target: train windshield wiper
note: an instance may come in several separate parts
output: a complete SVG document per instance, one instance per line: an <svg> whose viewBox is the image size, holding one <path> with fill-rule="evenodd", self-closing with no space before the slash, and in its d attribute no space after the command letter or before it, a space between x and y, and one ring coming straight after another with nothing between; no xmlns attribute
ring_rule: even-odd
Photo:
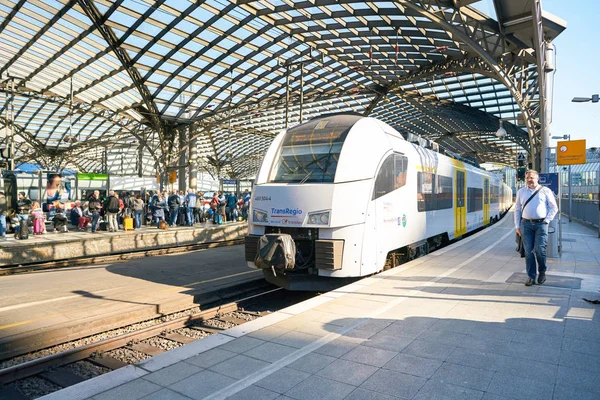
<svg viewBox="0 0 600 400"><path fill-rule="evenodd" d="M314 171L318 169L319 168L314 168L310 171L309 171L307 175L298 183L303 184L304 184L312 174Z"/></svg>

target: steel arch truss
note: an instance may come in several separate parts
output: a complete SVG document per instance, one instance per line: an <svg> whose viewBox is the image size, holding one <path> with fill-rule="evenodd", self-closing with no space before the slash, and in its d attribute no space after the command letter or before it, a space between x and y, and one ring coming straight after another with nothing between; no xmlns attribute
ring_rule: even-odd
<svg viewBox="0 0 600 400"><path fill-rule="evenodd" d="M256 174L260 160L275 135L287 126L328 112L350 111L376 116L403 131L433 138L453 152L475 157L480 162L514 163L516 152L524 150L538 156L542 115L537 50L503 29L501 24L469 6L458 7L450 0L395 0L387 2L316 0L271 2L266 0L202 1L146 0L0 0L0 46L7 50L0 55L0 74L16 76L15 115L13 126L18 128L17 158L21 161L35 160L36 153L48 163L90 171L151 174L155 170L162 173L189 149L176 140L181 129L197 140L198 168L218 176L247 177ZM513 123L504 125L509 134L503 138L495 137L499 117ZM534 18L540 19L540 10L534 10ZM0 106L3 114L8 102Z"/></svg>

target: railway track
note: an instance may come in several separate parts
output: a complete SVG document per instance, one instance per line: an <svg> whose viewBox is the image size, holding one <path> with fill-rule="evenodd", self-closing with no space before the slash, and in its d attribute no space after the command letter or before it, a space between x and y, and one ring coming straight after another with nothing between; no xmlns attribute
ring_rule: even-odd
<svg viewBox="0 0 600 400"><path fill-rule="evenodd" d="M0 365L11 365L0 369L0 398L23 399L30 399L45 395L129 364L134 364L150 357L249 321L305 299L315 294L285 292L278 288L270 288L259 293L166 321L162 320L155 324L130 332L125 328L124 333L80 346L65 344L54 347L58 350L47 349L44 353L51 353L39 358L29 359L34 356L17 357L11 360L5 360ZM79 372L82 368L89 371Z"/></svg>
<svg viewBox="0 0 600 400"><path fill-rule="evenodd" d="M0 267L0 276L14 274L23 273L55 268L65 268L93 264L97 264L122 261L153 256L182 253L198 250L220 247L239 245L244 243L244 239L229 240L213 242L208 242L191 245L159 247L151 250L131 250L126 252L100 256L75 258L60 260L56 260L49 262L14 265L9 265Z"/></svg>

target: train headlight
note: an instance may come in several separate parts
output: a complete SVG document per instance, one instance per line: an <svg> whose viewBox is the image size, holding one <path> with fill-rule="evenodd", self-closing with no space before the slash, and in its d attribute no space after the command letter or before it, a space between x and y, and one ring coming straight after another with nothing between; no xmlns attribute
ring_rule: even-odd
<svg viewBox="0 0 600 400"><path fill-rule="evenodd" d="M267 212L261 210L255 209L253 209L253 222L267 222Z"/></svg>
<svg viewBox="0 0 600 400"><path fill-rule="evenodd" d="M329 219L330 213L331 212L328 211L324 212L308 213L308 224L315 225L328 225L329 223Z"/></svg>

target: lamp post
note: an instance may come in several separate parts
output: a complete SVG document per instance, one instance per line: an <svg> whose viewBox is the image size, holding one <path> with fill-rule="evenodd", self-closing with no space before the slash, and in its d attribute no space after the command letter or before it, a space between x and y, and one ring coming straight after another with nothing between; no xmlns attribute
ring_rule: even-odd
<svg viewBox="0 0 600 400"><path fill-rule="evenodd" d="M572 204L571 183L571 165L568 165L568 189L569 211L569 222L573 221L572 220ZM570 134L566 134L562 136L552 136L552 139L561 139L570 141Z"/></svg>
<svg viewBox="0 0 600 400"><path fill-rule="evenodd" d="M572 100L572 102L580 103L585 102L591 101L591 102L595 103L599 102L600 98L600 96L599 94L595 94L590 97L591 98L583 97L574 97Z"/></svg>

